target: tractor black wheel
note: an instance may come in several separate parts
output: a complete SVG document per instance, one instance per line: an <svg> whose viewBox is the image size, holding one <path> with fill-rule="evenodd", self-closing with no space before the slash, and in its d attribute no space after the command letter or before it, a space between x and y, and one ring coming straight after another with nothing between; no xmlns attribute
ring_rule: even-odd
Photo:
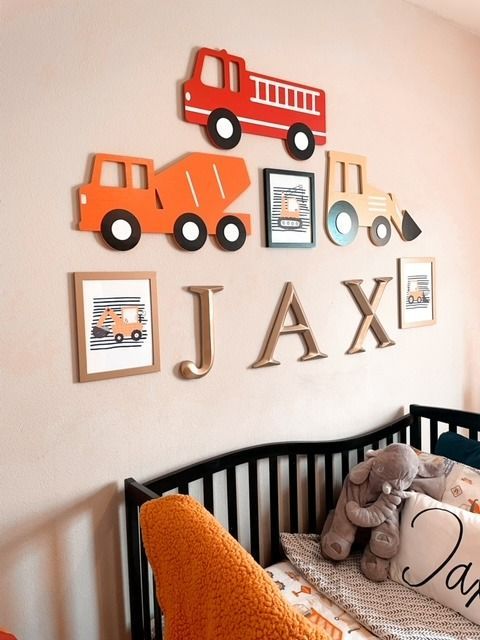
<svg viewBox="0 0 480 640"><path fill-rule="evenodd" d="M104 217L101 224L101 233L106 243L113 248L120 251L126 251L135 247L139 242L141 235L141 227L136 217L128 211L118 209L108 212Z"/></svg>
<svg viewBox="0 0 480 640"><path fill-rule="evenodd" d="M382 216L377 216L373 221L371 226L369 229L369 235L371 242L377 246L382 246L386 245L389 241L391 237L391 225L389 221L386 217Z"/></svg>

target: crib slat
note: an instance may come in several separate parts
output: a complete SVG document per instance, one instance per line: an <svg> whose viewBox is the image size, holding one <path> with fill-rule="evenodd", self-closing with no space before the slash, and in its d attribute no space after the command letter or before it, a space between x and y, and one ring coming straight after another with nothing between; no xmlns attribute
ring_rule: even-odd
<svg viewBox="0 0 480 640"><path fill-rule="evenodd" d="M478 435L480 432L473 428L469 428L469 438L475 440L479 439L478 438Z"/></svg>
<svg viewBox="0 0 480 640"><path fill-rule="evenodd" d="M332 454L328 453L324 455L325 473L325 498L326 510L327 514L332 509L334 505L333 486L333 467Z"/></svg>
<svg viewBox="0 0 480 640"><path fill-rule="evenodd" d="M290 531L298 532L298 495L297 472L297 457L294 453L289 456L289 491L290 513Z"/></svg>
<svg viewBox="0 0 480 640"><path fill-rule="evenodd" d="M145 551L142 544L141 551L141 562L142 598L143 620L143 637L146 640L152 640L150 622L151 618L150 603L150 585L148 567L148 563Z"/></svg>
<svg viewBox="0 0 480 640"><path fill-rule="evenodd" d="M162 623L162 614L160 609L158 603L156 595L156 585L155 580L153 580L154 602L154 616L155 632L154 639L162 640L163 636Z"/></svg>
<svg viewBox="0 0 480 640"><path fill-rule="evenodd" d="M341 461L342 479L342 483L349 471L349 452L347 451L342 451L341 456Z"/></svg>
<svg viewBox="0 0 480 640"><path fill-rule="evenodd" d="M431 419L430 422L430 453L434 453L438 438L438 421L436 420Z"/></svg>
<svg viewBox="0 0 480 640"><path fill-rule="evenodd" d="M248 463L249 485L249 501L250 509L249 513L250 527L250 552L254 559L258 562L260 561L259 544L259 529L258 506L258 486L257 461L255 460Z"/></svg>
<svg viewBox="0 0 480 640"><path fill-rule="evenodd" d="M307 469L308 503L308 531L311 533L316 533L317 529L316 516L316 484L315 461L315 457L313 453L309 453L307 456Z"/></svg>
<svg viewBox="0 0 480 640"><path fill-rule="evenodd" d="M453 432L456 433L457 429L456 425L452 423L449 423L449 432Z"/></svg>
<svg viewBox="0 0 480 640"><path fill-rule="evenodd" d="M365 452L364 447L360 447L358 448L357 449L357 463L363 462L365 457Z"/></svg>
<svg viewBox="0 0 480 640"><path fill-rule="evenodd" d="M271 551L271 561L276 562L279 557L279 515L278 492L278 458L275 456L269 456L269 475L270 497L270 511Z"/></svg>
<svg viewBox="0 0 480 640"><path fill-rule="evenodd" d="M127 533L127 544L129 551L129 581L130 603L131 632L133 640L137 640L141 639L143 635L141 609L141 582L140 577L141 573L140 552L139 510L136 504L132 504L128 499L126 505Z"/></svg>
<svg viewBox="0 0 480 640"><path fill-rule="evenodd" d="M228 528L231 535L236 539L238 539L238 529L237 506L237 498L236 475L236 467L229 467L227 470L227 499L228 521Z"/></svg>
<svg viewBox="0 0 480 640"><path fill-rule="evenodd" d="M188 495L189 491L188 483L180 483L178 487L178 492L179 494Z"/></svg>
<svg viewBox="0 0 480 640"><path fill-rule="evenodd" d="M393 443L393 434L388 434L386 440L386 442L387 446Z"/></svg>
<svg viewBox="0 0 480 640"><path fill-rule="evenodd" d="M407 443L407 431L406 427L402 427L399 432L399 442L404 443L404 444Z"/></svg>
<svg viewBox="0 0 480 640"><path fill-rule="evenodd" d="M203 499L205 508L211 513L213 514L213 478L212 474L207 474L203 479Z"/></svg>

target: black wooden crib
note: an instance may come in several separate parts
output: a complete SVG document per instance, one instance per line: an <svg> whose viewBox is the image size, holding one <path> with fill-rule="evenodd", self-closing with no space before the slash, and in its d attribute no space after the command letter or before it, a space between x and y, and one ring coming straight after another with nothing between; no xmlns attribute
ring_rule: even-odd
<svg viewBox="0 0 480 640"><path fill-rule="evenodd" d="M281 531L304 533L319 533L329 510L334 506L344 478L351 467L364 459L365 452L395 442L409 443L418 449L434 452L439 435L444 431L458 432L475 440L480 438L480 415L457 410L411 405L409 413L375 430L353 437L338 440L314 442L282 442L248 447L205 460L142 483L130 478L125 481L126 514L131 630L133 640L149 640L162 638L161 610L154 596L155 586L142 543L139 525L139 509L144 502L171 493L190 494L199 500L253 556L264 567L282 558L279 535Z"/></svg>

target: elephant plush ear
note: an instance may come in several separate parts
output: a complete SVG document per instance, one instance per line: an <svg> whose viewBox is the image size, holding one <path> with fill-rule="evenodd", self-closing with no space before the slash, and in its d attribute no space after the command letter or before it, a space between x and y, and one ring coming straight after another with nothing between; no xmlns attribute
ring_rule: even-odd
<svg viewBox="0 0 480 640"><path fill-rule="evenodd" d="M358 464L350 470L349 475L349 479L353 484L358 485L363 484L367 479L370 473L373 464L374 458L372 457L365 461Z"/></svg>
<svg viewBox="0 0 480 640"><path fill-rule="evenodd" d="M440 476L445 473L444 465L445 467L445 459L441 457L433 456L429 456L424 458L420 457L418 461L419 463L417 476L424 478L432 478Z"/></svg>

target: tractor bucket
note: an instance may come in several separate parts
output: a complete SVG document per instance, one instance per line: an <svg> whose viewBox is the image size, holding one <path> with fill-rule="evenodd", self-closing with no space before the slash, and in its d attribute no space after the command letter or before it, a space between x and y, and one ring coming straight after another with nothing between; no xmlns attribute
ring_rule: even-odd
<svg viewBox="0 0 480 640"><path fill-rule="evenodd" d="M93 336L96 338L102 338L107 336L109 332L109 331L103 328L96 326L94 326L92 330Z"/></svg>
<svg viewBox="0 0 480 640"><path fill-rule="evenodd" d="M403 211L402 230L402 235L406 241L410 241L416 238L421 234L421 230L406 210Z"/></svg>

